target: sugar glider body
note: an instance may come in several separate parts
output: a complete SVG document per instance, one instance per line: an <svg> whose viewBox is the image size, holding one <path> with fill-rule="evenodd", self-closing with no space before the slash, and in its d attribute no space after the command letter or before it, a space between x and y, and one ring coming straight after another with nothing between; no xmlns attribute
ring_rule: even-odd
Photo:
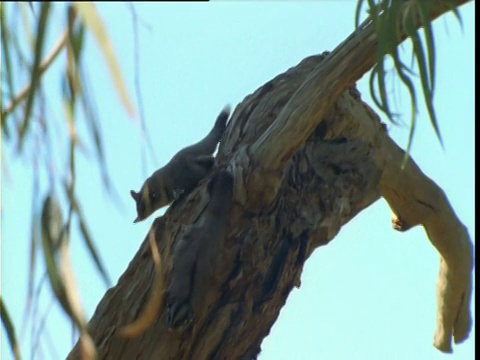
<svg viewBox="0 0 480 360"><path fill-rule="evenodd" d="M163 167L154 172L144 183L141 189L138 193L132 190L130 192L132 197L136 203L137 217L133 222L138 222L145 219L158 209L171 203L180 195L191 191L213 166L214 160L212 155L225 130L227 120L230 113L230 107L226 106L218 116L214 126L207 136L200 141L181 150Z"/></svg>

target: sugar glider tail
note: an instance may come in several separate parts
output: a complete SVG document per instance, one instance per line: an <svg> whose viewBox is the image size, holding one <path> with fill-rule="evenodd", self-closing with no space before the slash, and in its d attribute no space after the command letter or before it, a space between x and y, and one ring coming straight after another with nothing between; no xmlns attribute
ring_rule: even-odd
<svg viewBox="0 0 480 360"><path fill-rule="evenodd" d="M217 144L220 140L225 130L226 124L230 114L231 109L230 105L226 105L220 113L217 118L213 128L211 130L208 135L198 142L192 145L187 147L180 152L183 155L190 155L194 156L211 155L215 151Z"/></svg>

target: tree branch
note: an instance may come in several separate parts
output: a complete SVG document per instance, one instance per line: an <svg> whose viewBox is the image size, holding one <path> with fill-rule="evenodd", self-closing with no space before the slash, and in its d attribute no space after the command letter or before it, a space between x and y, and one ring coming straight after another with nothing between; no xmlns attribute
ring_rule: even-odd
<svg viewBox="0 0 480 360"><path fill-rule="evenodd" d="M472 325L470 310L471 303L473 260L473 246L467 230L456 215L442 189L422 172L411 158L407 161L406 166L402 169L405 152L400 148L395 143L380 127L372 126L375 122L363 121L369 117L380 123L380 119L368 105L364 104L366 111L361 109L355 110L354 101L346 99L338 102L344 107L340 111L359 115L351 117L351 125L364 141L374 144L378 158L377 162L382 165L383 171L380 183L381 194L388 202L394 213L393 226L396 230L405 231L416 225L421 225L425 228L428 238L440 254L440 271L437 286L437 323L434 338L434 346L443 352L452 352L451 340L453 335L455 344L459 344L468 338ZM367 112L368 117L360 116L360 112Z"/></svg>
<svg viewBox="0 0 480 360"><path fill-rule="evenodd" d="M156 318L154 324L141 337L127 341L117 336L118 329L137 317L143 307L153 281L154 267L145 242L116 286L105 294L89 324L101 357L122 358L152 358L161 356L177 358L254 358L259 354L261 341L269 332L293 286L297 285L305 261L315 248L332 240L344 224L379 198L381 192L407 227L419 223L424 225L431 240L442 255L442 271L440 275L438 328L435 345L443 351L448 351L445 340L449 341L452 330L456 341L467 337L471 288L467 287L471 278L471 243L441 190L410 161L403 173L399 175L403 151L394 144L376 115L359 100L360 96L354 90L344 91L373 65L376 48L376 37L370 24L364 24L358 38L354 33L328 57L311 57L266 84L238 105L234 112L219 150L216 163L220 169L229 166L235 180L235 202L221 252L215 263L215 281L208 290L212 306L206 307L202 315L174 332L168 332L165 325L165 311ZM172 250L185 231L186 225L195 223L201 210L206 206L205 185L209 179L205 179L191 194L171 206L162 218L166 224L166 236L155 235L168 269L172 268ZM422 197L408 189L418 185L425 191ZM447 8L437 8L432 19L446 12ZM68 357L74 360L79 351L77 345ZM404 203L395 199L390 191L399 193ZM252 214L252 203L261 211ZM392 177L398 177L399 184L392 181ZM468 1L455 1L459 5ZM165 278L170 279L170 269Z"/></svg>
<svg viewBox="0 0 480 360"><path fill-rule="evenodd" d="M388 136L382 141L381 152L387 154L382 161L386 163L382 180L382 193L396 214L400 214L397 223L403 222L408 224L405 229L420 224L424 226L430 240L441 254L441 267L437 290L438 316L434 344L440 351L451 352L452 332L456 343L460 343L467 338L471 327L470 305L471 297L471 274L473 267L473 246L467 231L455 214L442 190L419 170L413 160L408 162L404 171L400 170L405 153ZM324 120L332 105L345 90L352 85L375 64L378 42L372 21L367 20L358 31L353 33L319 64L293 95L272 124L256 141L250 148L248 157L241 153L237 154L237 163L246 164L247 160L258 167L258 171L250 173L244 184L247 192L245 199L254 199L255 203L250 205L256 208L263 208L271 205L281 184L278 174L311 134ZM438 5L431 8L430 17L432 21L451 9L439 0ZM468 2L468 0L458 0L453 2L457 7ZM399 45L406 38L406 34L403 30L402 36L398 40ZM419 18L416 26L422 25ZM410 4L405 2L403 9Z"/></svg>
<svg viewBox="0 0 480 360"><path fill-rule="evenodd" d="M284 163L292 156L322 121L335 100L374 66L377 52L378 40L372 21L367 20L331 53L315 70L307 79L292 97L274 122L251 147L254 162L271 171L282 169ZM438 6L432 8L430 17L432 21L451 9L438 0ZM454 0L454 5L459 6L472 0ZM398 45L407 38L404 31L402 35L398 40ZM421 27L420 18L416 26ZM319 99L312 103L311 98ZM408 1L402 8L408 6Z"/></svg>
<svg viewBox="0 0 480 360"><path fill-rule="evenodd" d="M446 196L440 188L420 170L413 160L409 160L402 171L402 163L405 154L390 138L384 139L383 146L387 160L381 182L382 195L387 201L395 214L393 221L393 225L396 230L403 231L417 225L423 225L430 241L441 255L440 270L437 286L437 326L434 338L434 346L444 352L452 352L451 339L453 335L456 344L460 343L467 339L472 325L470 310L472 286L473 256L473 246L466 228L457 217Z"/></svg>

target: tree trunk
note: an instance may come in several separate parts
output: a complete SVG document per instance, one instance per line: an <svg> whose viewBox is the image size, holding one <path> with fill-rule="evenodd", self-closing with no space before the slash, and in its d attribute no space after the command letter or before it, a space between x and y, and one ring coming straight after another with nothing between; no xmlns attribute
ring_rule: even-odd
<svg viewBox="0 0 480 360"><path fill-rule="evenodd" d="M420 224L425 227L427 234L442 256L438 293L438 321L434 344L442 351L451 351L451 336L457 344L467 338L471 327L470 311L472 259L472 245L466 229L456 217L441 189L421 172L411 158L401 170L404 153L388 136L385 127L370 107L361 101L360 94L351 85L372 65L375 49L373 35L368 35L361 45L368 49L360 65L354 63L348 41L360 46L357 40L348 40L332 53L308 57L299 64L265 84L236 107L220 145L215 167L191 193L172 204L165 215L154 221L150 239L160 250L161 261L154 262L155 246L149 245L148 235L117 285L105 294L88 326L101 359L253 359L258 355L262 341L268 334L293 286L300 287L300 277L304 263L316 248L331 241L343 225L382 196L386 198L395 214L393 221L394 228L403 231ZM188 293L187 301L192 320L168 331L166 324L170 321L168 297L171 287L182 285ZM191 245L192 256L198 267L182 275L175 251L187 237L194 243L196 237L203 239L200 247ZM120 330L142 315L146 310L154 324L134 337L123 337ZM230 174L234 181L233 187L217 195L216 185L223 174ZM214 217L208 215L217 200L226 209ZM82 358L80 341L70 353L69 358ZM200 286L197 274L212 274ZM360 72L353 77L348 70L353 66ZM188 246L181 254L190 254Z"/></svg>

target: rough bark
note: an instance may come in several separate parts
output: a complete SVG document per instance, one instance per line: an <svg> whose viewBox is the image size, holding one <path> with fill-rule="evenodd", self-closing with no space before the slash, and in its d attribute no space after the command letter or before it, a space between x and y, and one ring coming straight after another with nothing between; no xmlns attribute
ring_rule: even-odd
<svg viewBox="0 0 480 360"><path fill-rule="evenodd" d="M467 338L471 327L470 311L472 259L472 245L466 229L458 219L441 189L420 171L412 159L401 169L404 153L389 137L377 115L360 99L360 95L352 85L373 63L375 36L366 26L361 47L358 41L348 38L335 52L307 58L298 65L265 84L236 107L220 146L215 167L191 194L176 202L152 226L163 264L157 277L147 238L116 285L108 291L98 306L89 326L101 359L163 358L176 359L252 359L259 353L262 340L269 332L292 288L299 285L303 265L314 249L331 241L343 225L383 195L395 213L393 228L404 231L415 225L423 225L431 242L442 256L438 289L438 318L434 344L442 351L451 351L451 336L457 344ZM164 296L163 290L171 285L175 247L195 226L200 230L211 198L206 190L210 181L226 170L234 177L233 202L225 235L220 241L212 267L213 277L208 287L203 286L202 312L194 314L193 321L167 332L165 306L161 307L151 326L139 336L125 339L118 331L142 314L152 292ZM79 344L70 353L70 358L81 358ZM164 289L155 289L161 283Z"/></svg>
<svg viewBox="0 0 480 360"><path fill-rule="evenodd" d="M440 286L449 288L445 297L440 293L439 337L446 337L444 350L449 350L451 329L460 340L466 337L470 328L469 310L471 263L459 266L471 258L471 244L465 230L454 214L441 190L410 161L403 172L400 168L404 153L388 136L377 116L361 99L354 87L345 92L302 147L292 158L283 175L270 177L279 181L278 189L271 204L262 208L259 199L247 191L265 180L252 175L259 172L248 153L248 145L253 144L275 119L304 80L322 60L323 56L313 56L269 82L244 100L235 110L219 151L217 168L229 168L236 180L234 203L227 232L215 265L215 278L207 292L207 303L200 317L177 330L168 332L165 325L165 311L161 311L151 328L140 336L129 339L120 337L117 330L136 319L148 301L155 273L147 238L116 286L109 290L99 305L89 325L101 359L159 358L185 359L192 358L252 358L259 352L262 339L267 335L293 287L298 286L303 264L316 247L327 244L349 220L383 195L403 222L403 230L419 223L424 225L430 238L442 254L442 276L455 278L454 283ZM161 273L168 282L174 245L188 229L188 224L195 224L208 201L205 191L206 185L214 174L210 174L191 195L172 205L163 217L155 220L156 240L165 264ZM231 167L231 160L240 153L248 160ZM450 308L449 297L455 297L453 311L448 312ZM446 265L451 261L453 271Z"/></svg>

